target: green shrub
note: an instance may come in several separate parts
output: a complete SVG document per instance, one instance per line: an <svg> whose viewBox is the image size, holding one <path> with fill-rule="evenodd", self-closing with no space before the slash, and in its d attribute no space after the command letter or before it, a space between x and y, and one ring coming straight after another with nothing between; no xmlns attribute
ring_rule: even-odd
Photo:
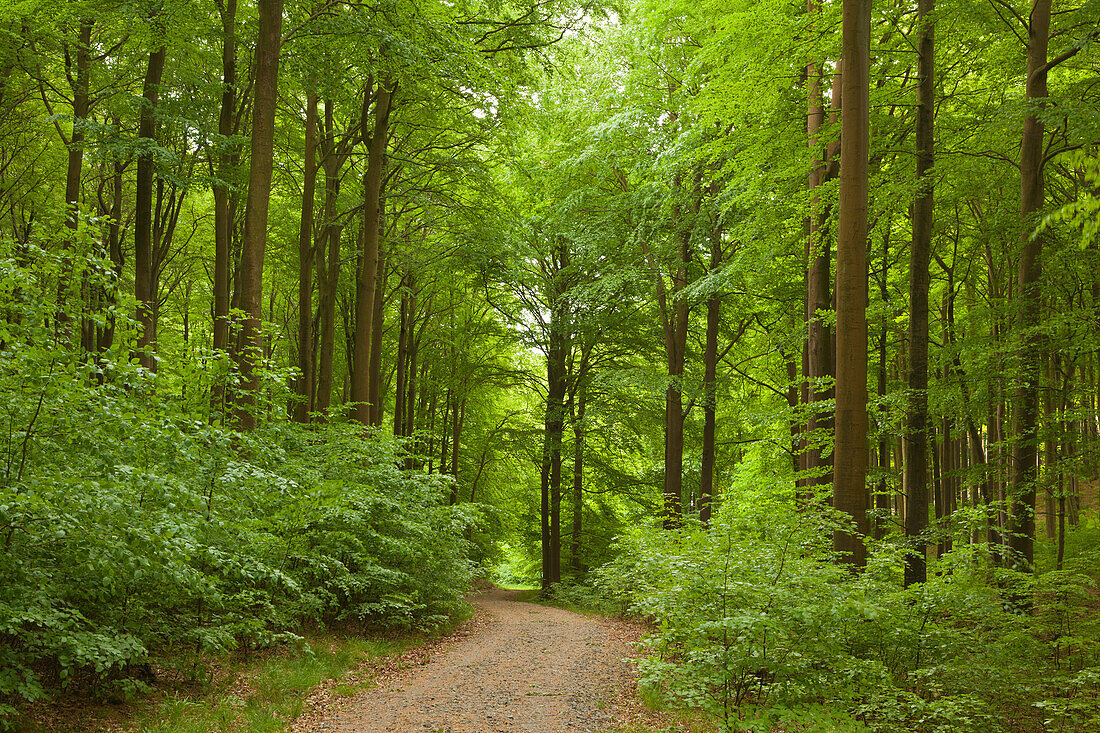
<svg viewBox="0 0 1100 733"><path fill-rule="evenodd" d="M890 540L877 544L867 570L857 576L832 561L832 524L818 511L798 511L762 492L727 502L708 531L696 526L673 532L641 528L620 540L620 557L597 572L597 584L608 598L624 602L657 624L640 667L642 684L676 705L708 713L725 730L784 730L815 721L810 730L1004 731L1018 729L1019 718L1074 721L1065 731L1097 714L1098 686L1094 677L1096 631L1090 579L1078 573L1047 573L1034 578L1009 571L1013 583L989 584L990 569L977 559L988 555L982 548L963 545L932 566L928 583L905 590L900 587L900 544ZM1014 599L1031 598L1032 614L1021 613Z"/></svg>

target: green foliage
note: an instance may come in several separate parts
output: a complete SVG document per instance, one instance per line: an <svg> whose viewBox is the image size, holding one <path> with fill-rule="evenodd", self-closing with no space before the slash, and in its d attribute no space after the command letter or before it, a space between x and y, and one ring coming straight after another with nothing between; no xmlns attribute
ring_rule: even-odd
<svg viewBox="0 0 1100 733"><path fill-rule="evenodd" d="M153 376L109 353L78 360L49 333L53 305L41 295L58 261L39 250L14 253L10 247L1 253L6 299L20 310L5 314L0 360L0 391L8 397L0 417L0 588L0 700L34 700L56 685L85 684L105 694L133 695L148 678L150 653L172 651L211 652L268 647L293 640L302 622L360 622L379 627L432 628L460 613L470 571L465 534L483 521L477 510L443 506L444 485L438 477L397 470L399 445L342 423L310 427L272 421L247 436L197 418L189 399L156 393Z"/></svg>
<svg viewBox="0 0 1100 733"><path fill-rule="evenodd" d="M935 564L929 582L904 591L898 584L899 554L884 544L864 574L855 576L833 562L830 544L833 526L817 512L797 511L769 491L742 490L718 513L709 531L695 526L673 533L642 528L622 540L620 558L598 571L598 583L608 597L629 601L633 610L656 620L647 658L641 663L641 682L678 706L706 712L726 730L773 730L809 724L811 730L1015 731L1014 719L1034 721L1038 714L1068 730L1083 730L1098 711L1095 673L1097 632L1091 579L1077 572L1047 573L1036 578L1006 570L994 585L972 547L964 546ZM1020 612L1019 601L1031 606L1033 616Z"/></svg>

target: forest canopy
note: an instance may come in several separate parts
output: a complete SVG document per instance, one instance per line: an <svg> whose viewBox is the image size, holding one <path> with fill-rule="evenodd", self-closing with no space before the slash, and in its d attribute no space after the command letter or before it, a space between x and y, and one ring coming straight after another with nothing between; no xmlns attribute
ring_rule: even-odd
<svg viewBox="0 0 1100 733"><path fill-rule="evenodd" d="M804 723L875 730L1086 730L1100 721L1097 585L1100 540L1100 0L378 0L140 0L0 1L0 727L30 702L78 688L124 697L145 694L157 659L290 645L307 624L427 630L459 616L471 577L538 584L548 595L639 614L656 621L641 683L728 730L771 730Z"/></svg>

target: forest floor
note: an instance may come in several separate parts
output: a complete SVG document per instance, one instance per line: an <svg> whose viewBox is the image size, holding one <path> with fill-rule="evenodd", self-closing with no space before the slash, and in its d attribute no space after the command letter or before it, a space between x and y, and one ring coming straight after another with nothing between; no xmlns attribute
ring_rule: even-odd
<svg viewBox="0 0 1100 733"><path fill-rule="evenodd" d="M637 730L657 721L638 699L634 672L627 658L637 655L636 644L645 630L639 623L592 616L517 600L523 592L492 588L473 598L479 612L456 632L432 644L406 652L401 662L372 673L371 682L354 695L340 695L334 685L319 688L307 702L307 711L291 726L294 733L420 733L586 733L593 731Z"/></svg>

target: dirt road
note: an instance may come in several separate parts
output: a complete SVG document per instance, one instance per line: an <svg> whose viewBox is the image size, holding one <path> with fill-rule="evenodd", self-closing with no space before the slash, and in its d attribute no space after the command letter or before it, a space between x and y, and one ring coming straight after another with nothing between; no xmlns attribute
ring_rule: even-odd
<svg viewBox="0 0 1100 733"><path fill-rule="evenodd" d="M630 643L638 629L620 623L515 600L519 592L494 589L475 599L488 613L488 620L471 634L433 647L425 663L403 671L346 702L341 709L310 727L314 731L353 733L581 733L614 729L625 714L619 704L632 696L633 680L625 658L634 653Z"/></svg>

